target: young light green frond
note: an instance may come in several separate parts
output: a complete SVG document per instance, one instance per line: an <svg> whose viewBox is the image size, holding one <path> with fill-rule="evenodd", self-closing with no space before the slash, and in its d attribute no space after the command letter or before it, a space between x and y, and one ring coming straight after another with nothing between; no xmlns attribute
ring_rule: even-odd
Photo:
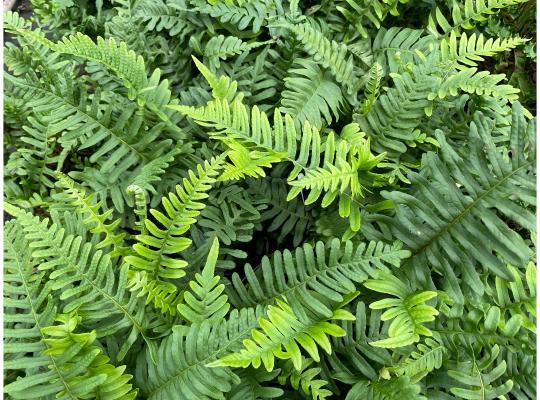
<svg viewBox="0 0 540 400"><path fill-rule="evenodd" d="M218 179L220 181L236 180L245 179L248 177L262 177L266 176L265 172L262 168L267 168L272 166L272 163L282 162L283 154L277 154L267 153L255 150L249 150L241 144L237 142L232 142L227 146L231 149L227 151L227 155L233 164L225 164L223 172Z"/></svg>
<svg viewBox="0 0 540 400"><path fill-rule="evenodd" d="M58 379L51 380L58 383L63 382L67 383L65 389L58 392L56 397L64 399L85 398L97 398L105 400L131 400L137 398L137 390L132 388L132 385L128 383L133 375L124 374L125 366L116 367L109 363L109 359L100 348L94 345L96 338L95 331L84 333L74 333L81 318L74 314L61 314L56 317L57 324L41 328L41 330L45 337L44 341L46 348L43 353L52 359L52 365L48 367L53 371L63 370ZM46 392L34 394L41 395Z"/></svg>
<svg viewBox="0 0 540 400"><path fill-rule="evenodd" d="M283 300L276 299L277 306L269 306L267 311L268 319L259 318L260 330L254 329L252 333L252 339L244 339L244 348L238 352L227 355L207 365L211 367L229 366L247 368L250 364L257 369L263 363L267 371L274 370L275 357L282 359L291 359L296 369L300 371L302 363L302 357L299 345L316 361L320 360L317 345L321 346L329 355L331 351L331 346L327 336L342 336L346 333L337 325L327 322L329 320L354 320L354 316L344 309L334 309L331 317L327 319L318 319L307 322L301 322L294 313L291 307Z"/></svg>
<svg viewBox="0 0 540 400"><path fill-rule="evenodd" d="M225 288L224 284L219 284L220 277L215 275L215 268L219 252L219 241L215 238L209 252L206 263L200 274L196 274L194 279L189 284L191 291L184 292L184 303L177 306L179 314L186 320L192 323L201 323L204 321L218 321L224 318L230 307L227 296L222 294Z"/></svg>
<svg viewBox="0 0 540 400"><path fill-rule="evenodd" d="M496 98L502 98L511 101L518 99L519 89L515 88L509 85L499 83L507 78L504 74L491 74L487 71L482 71L478 72L476 68L471 68L463 69L457 73L447 78L440 84L436 93L430 93L427 99L432 100L437 96L441 99L451 96L457 96L459 91L480 95L489 95Z"/></svg>
<svg viewBox="0 0 540 400"><path fill-rule="evenodd" d="M237 94L237 82L223 75L220 75L219 78L194 56L192 56L194 62L197 68L201 73L204 77L212 89L212 95L214 99L225 100L232 102ZM178 110L180 106L169 106L170 108ZM241 94L237 95L241 97Z"/></svg>
<svg viewBox="0 0 540 400"><path fill-rule="evenodd" d="M378 347L391 348L401 347L420 341L420 335L427 336L432 336L432 332L422 324L433 321L439 312L433 307L424 303L438 295L433 291L414 292L404 283L398 278L387 272L378 272L378 279L372 280L368 280L363 284L368 288L379 293L392 294L395 298L387 298L371 303L369 307L372 309L387 309L381 316L382 321L392 320L388 330L389 338L371 342L371 345Z"/></svg>

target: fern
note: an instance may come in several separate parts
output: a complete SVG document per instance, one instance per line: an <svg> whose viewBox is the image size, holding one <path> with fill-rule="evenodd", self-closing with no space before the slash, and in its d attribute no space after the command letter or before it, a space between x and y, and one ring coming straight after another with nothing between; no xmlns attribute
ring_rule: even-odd
<svg viewBox="0 0 540 400"><path fill-rule="evenodd" d="M521 0L411 1L403 0L327 0L320 2L269 0L30 0L32 11L5 12L4 75L4 395L11 399L150 399L154 400L361 399L374 400L533 399L536 392L536 224L536 124L534 102L534 4Z"/></svg>

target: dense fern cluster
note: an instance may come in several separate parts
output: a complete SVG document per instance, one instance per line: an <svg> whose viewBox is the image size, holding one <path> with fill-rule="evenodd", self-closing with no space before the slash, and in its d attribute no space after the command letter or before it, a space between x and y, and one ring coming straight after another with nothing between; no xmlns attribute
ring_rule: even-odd
<svg viewBox="0 0 540 400"><path fill-rule="evenodd" d="M525 96L501 74L484 69L489 58L525 48L531 38L510 35L490 37L488 21L504 9L522 4L524 0L411 1L405 0L110 0L33 0L31 21L11 12L4 15L4 30L12 39L4 47L4 212L4 394L11 399L119 399L186 400L325 399L366 400L535 399L536 309L535 225L536 125L534 115L519 103Z"/></svg>

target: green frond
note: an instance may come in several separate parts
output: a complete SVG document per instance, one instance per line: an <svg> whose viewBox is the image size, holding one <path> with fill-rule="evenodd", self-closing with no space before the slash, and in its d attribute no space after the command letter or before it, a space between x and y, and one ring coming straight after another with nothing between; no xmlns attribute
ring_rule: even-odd
<svg viewBox="0 0 540 400"><path fill-rule="evenodd" d="M346 333L337 325L327 322L329 320L354 320L354 316L344 309L333 309L331 318L325 319L319 319L305 323L301 322L294 313L292 309L284 300L276 299L277 306L269 306L267 311L268 319L259 318L259 325L261 330L252 330L252 339L244 339L244 348L237 352L229 354L209 364L210 367L228 366L245 368L250 365L257 368L263 363L267 371L273 371L275 361L274 356L283 359L291 359L296 369L301 370L302 358L299 345L316 361L320 361L317 344L330 354L331 348L328 336L342 336Z"/></svg>
<svg viewBox="0 0 540 400"><path fill-rule="evenodd" d="M320 63L323 67L328 69L335 78L338 83L342 83L347 89L348 93L352 93L357 89L358 81L352 55L348 50L346 45L326 38L324 34L309 24L304 23L302 24L284 24L283 26L295 34L297 38L303 45L305 50L309 55L313 56L313 60Z"/></svg>
<svg viewBox="0 0 540 400"><path fill-rule="evenodd" d="M64 229L54 223L49 227L48 219L41 220L21 210L12 210L16 217L17 224L21 226L32 250L32 257L42 260L38 267L39 271L48 271L52 289L59 294L63 313L69 313L75 311L84 319L84 326L97 331L98 337L103 337L121 331L127 334L118 358L120 361L140 335L146 340L150 347L154 345L146 335L147 327L143 309L135 296L129 295L127 288L128 268L124 264L116 278L109 255L97 250L89 243L83 243L82 238L78 236L66 235ZM15 207L5 206L8 211Z"/></svg>
<svg viewBox="0 0 540 400"><path fill-rule="evenodd" d="M290 381L292 387L297 390L301 388L304 394L311 397L314 400L323 400L332 395L333 393L325 387L329 383L322 379L313 379L320 374L322 368L307 368L313 363L312 359L302 357L302 364L300 370L297 370L292 362L288 360L281 372L277 380L283 385Z"/></svg>
<svg viewBox="0 0 540 400"><path fill-rule="evenodd" d="M424 29L415 29L392 26L388 28L381 27L374 38L371 48L372 56L383 68L391 73L397 73L402 74L411 65L421 65L424 61L424 57L431 52L435 46L435 42L434 38L425 35ZM368 65L372 64L371 60Z"/></svg>
<svg viewBox="0 0 540 400"><path fill-rule="evenodd" d="M432 35L438 36L445 35L452 31L457 32L459 28L468 29L473 29L475 22L485 21L489 15L496 13L500 9L504 8L527 1L528 0L465 0L465 3L453 2L451 9L451 17L447 18L441 10L437 7L432 15L429 17L427 29Z"/></svg>
<svg viewBox="0 0 540 400"><path fill-rule="evenodd" d="M4 386L4 392L15 398L27 398L34 391L44 390L48 386L51 393L56 393L63 389L62 381L50 388L49 380L58 375L59 371L55 372L48 371L47 367L51 362L50 357L44 356L41 352L46 349L41 331L42 327L51 325L56 315L56 308L51 297L51 284L45 281L45 273L37 270L38 262L33 258L23 231L15 221L9 221L4 226L4 276L3 280L4 294L4 369L6 374L20 370L25 371L24 375L19 380L8 383ZM34 370L42 366L40 374Z"/></svg>
<svg viewBox="0 0 540 400"><path fill-rule="evenodd" d="M103 354L101 349L93 344L96 339L95 331L84 333L74 333L81 318L74 314L61 314L56 317L57 324L40 329L45 336L44 342L47 349L42 353L51 357L53 365L52 370L57 371L60 367L63 373L57 378L52 381L56 383L67 382L66 388L57 394L57 398L88 398L93 397L108 400L122 399L128 400L137 398L137 390L132 389L132 385L128 383L133 375L124 374L126 366L116 367L109 363L109 358ZM45 394L42 391L39 395Z"/></svg>
<svg viewBox="0 0 540 400"><path fill-rule="evenodd" d="M185 275L184 269L187 265L186 261L174 258L171 256L186 249L191 244L191 240L182 236L195 221L204 205L201 201L208 197L207 193L216 179L217 172L222 168L223 158L215 158L209 161L205 161L202 165L198 164L196 173L189 171L189 178L183 178L183 185L176 185L176 193L170 193L162 198L162 203L165 213L151 208L150 213L155 219L155 223L149 218L144 221L148 233L136 235L137 243L133 245L133 255L126 256L124 260L136 270L145 271L150 275L150 280L180 278Z"/></svg>
<svg viewBox="0 0 540 400"><path fill-rule="evenodd" d="M443 357L447 350L444 345L430 338L426 338L425 340L417 345L417 349L405 358L397 365L389 369L397 375L405 375L410 377L412 383L415 383L419 381L433 370L441 368L443 360Z"/></svg>
<svg viewBox="0 0 540 400"><path fill-rule="evenodd" d="M447 289L456 301L463 303L463 295L456 282L457 276L461 276L464 284L480 294L485 290L476 268L481 267L510 282L514 278L505 264L523 267L528 263L530 250L521 234L510 229L502 217L534 232L533 215L528 207L535 205L533 177L535 151L528 144L529 133L535 130L535 121L526 122L519 103L514 103L512 125L509 138L510 144L495 144L491 135L492 125L482 114L476 114L470 126L468 144L456 151L440 131L435 135L441 146L440 154L428 153L424 156L424 169L422 174L411 174L412 193L383 192L384 197L394 202L396 213L395 218L391 224L392 234L403 242L412 252L412 257L404 263L404 269L417 268L416 277L422 280L420 271L428 265L441 273ZM509 150L513 156L508 158Z"/></svg>
<svg viewBox="0 0 540 400"><path fill-rule="evenodd" d="M381 22L385 19L388 14L395 16L399 15L397 8L399 4L408 3L409 0L376 0L372 1L360 0L346 0L345 2L349 7L336 6L336 8L356 29L365 39L369 36L365 26L368 21L378 29L381 27Z"/></svg>
<svg viewBox="0 0 540 400"><path fill-rule="evenodd" d="M41 186L36 190L43 194L43 188L50 189L54 187L55 171L55 167L61 166L67 154L64 151L59 154L55 152L58 140L58 136L54 131L52 124L47 119L47 115L37 115L28 117L28 125L23 126L24 135L20 139L22 145L9 155L5 168L10 171L12 176L19 181L21 186L32 187Z"/></svg>
<svg viewBox="0 0 540 400"><path fill-rule="evenodd" d="M4 304L4 367L6 371L17 370L26 371L23 376L4 386L4 393L15 399L27 399L56 394L57 398L67 399L78 398L88 398L98 395L104 399L135 399L136 393L128 383L131 376L123 375L124 367L116 368L107 363L108 358L100 354L100 350L94 346L90 346L96 338L95 332L78 335L76 342L68 336L60 344L48 336L62 330L57 326L52 326L57 317L52 295L53 285L51 281L44 283L45 272L35 269L38 265L38 258L34 258L29 250L30 246L20 226L15 221L5 225ZM75 321L71 320L69 324L71 331L75 328ZM70 353L65 353L65 348L70 348Z"/></svg>
<svg viewBox="0 0 540 400"><path fill-rule="evenodd" d="M362 113L365 115L367 115L371 109L375 101L379 95L380 89L381 81L384 75L384 71L382 67L379 63L375 63L370 69L368 73L367 81L365 87L365 99L361 107Z"/></svg>
<svg viewBox="0 0 540 400"><path fill-rule="evenodd" d="M326 243L318 242L313 246L307 243L293 252L287 250L275 252L272 257L264 257L261 262L260 275L257 275L249 264L244 267L244 274L249 288L245 287L238 274L234 273L232 279L234 290L227 293L235 306L252 306L262 303L270 303L284 296L297 315L301 316L304 309L330 318L332 311L325 303L324 299L340 302L349 294L357 291L357 285L370 277L375 277L378 270L385 270L392 266L398 267L402 259L407 257L409 253L401 249L400 243L389 245L380 242L361 243L354 246L351 241L341 245L337 238Z"/></svg>
<svg viewBox="0 0 540 400"><path fill-rule="evenodd" d="M228 312L230 306L227 300L227 296L222 294L225 287L223 284L219 284L220 277L214 275L219 249L219 241L215 238L209 252L206 263L200 274L196 274L194 279L189 284L191 292L187 291L184 294L184 303L177 306L179 314L185 319L191 323L200 323L204 321L222 320Z"/></svg>
<svg viewBox="0 0 540 400"><path fill-rule="evenodd" d="M521 315L521 321L523 326L535 333L536 329L534 321L536 317L536 267L533 262L529 262L524 274L516 268L512 266L506 266L513 276L513 280L509 281L497 276L495 279L495 288L486 285L486 293L491 296L495 300L495 304L500 308L502 313L512 316Z"/></svg>
<svg viewBox="0 0 540 400"><path fill-rule="evenodd" d="M104 239L97 244L95 249L103 249L112 246L109 256L113 259L117 257L126 255L128 251L128 247L123 245L124 243L125 232L118 232L118 226L121 220L117 220L107 223L114 211L105 209L105 213L100 213L100 209L105 207L101 202L95 202L95 196L92 192L87 196L84 188L77 186L73 180L60 172L56 173L59 184L70 199L72 205L76 208L77 212L82 214L86 217L83 221L83 223L90 226L90 232L94 234L104 234Z"/></svg>
<svg viewBox="0 0 540 400"><path fill-rule="evenodd" d="M237 55L245 51L249 51L258 47L266 45L271 42L244 42L240 39L234 36L229 36L220 35L212 37L206 44L204 51L204 56L211 68L216 69L220 68L220 60L225 60L231 56Z"/></svg>
<svg viewBox="0 0 540 400"><path fill-rule="evenodd" d="M485 38L483 34L472 33L469 38L465 32L458 38L453 30L449 37L441 40L440 45L441 62L452 65L461 70L477 66L479 62L484 60L484 57L492 56L499 52L507 51L523 44L528 40L518 37L513 37L502 39Z"/></svg>
<svg viewBox="0 0 540 400"><path fill-rule="evenodd" d="M492 367L499 353L499 348L496 344L491 350L481 358L477 359L474 355L470 355L469 360L457 364L455 370L448 370L448 376L454 379L457 385L450 389L451 393L461 398L475 400L488 400L499 399L510 391L513 385L512 381L508 380L499 385L494 385L495 381L505 373L506 367L506 363L504 360L496 366Z"/></svg>
<svg viewBox="0 0 540 400"><path fill-rule="evenodd" d="M408 377L403 376L387 380L373 381L363 380L359 381L352 386L345 399L346 400L366 399L375 400L400 400L404 399L417 400L427 400L427 398L421 395L421 389L419 385L411 383Z"/></svg>
<svg viewBox="0 0 540 400"><path fill-rule="evenodd" d="M471 68L463 69L457 73L446 78L440 84L436 93L430 93L427 99L431 100L438 96L441 100L449 96L454 96L458 95L458 91L463 91L469 93L474 93L478 95L488 95L497 98L503 98L509 101L518 100L519 89L515 88L509 85L499 83L507 78L504 74L491 74L487 71L483 71L477 72L477 68Z"/></svg>
<svg viewBox="0 0 540 400"><path fill-rule="evenodd" d="M281 95L281 111L292 116L296 123L297 128L302 127L305 121L309 121L314 127L321 129L324 123L328 125L334 120L339 120L339 111L343 103L343 98L340 88L333 82L329 73L321 68L314 62L308 59L297 59L293 68L289 69L288 76L284 79L285 87Z"/></svg>
<svg viewBox="0 0 540 400"><path fill-rule="evenodd" d="M131 173L131 175L128 179L130 185L134 185L143 190L156 195L157 191L155 187L157 183L161 181L162 176L166 171L166 170L174 161L176 155L180 154L183 150L176 148L149 161Z"/></svg>
<svg viewBox="0 0 540 400"><path fill-rule="evenodd" d="M241 31L251 26L254 33L260 31L261 27L267 24L267 20L281 11L282 13L282 7L274 0L261 0L239 1L235 4L234 2L214 1L209 2L206 0L191 0L191 4L195 5L195 10L200 13L209 15L214 18L218 19L223 23L230 23L234 25Z"/></svg>
<svg viewBox="0 0 540 400"><path fill-rule="evenodd" d="M368 114L364 116L360 115L355 115L354 121L358 123L363 131L371 138L372 148L379 153L386 152L391 155L405 153L407 149L407 144L414 143L415 132L425 115L427 110L432 106L432 102L428 100L428 95L433 92L433 88L438 88L437 78L432 75L436 58L433 54L426 62L413 66L411 70L399 75L394 75L394 86L378 97Z"/></svg>
<svg viewBox="0 0 540 400"><path fill-rule="evenodd" d="M346 336L339 338L332 338L332 347L335 351L332 355L327 357L331 368L336 371L340 371L341 375L352 378L354 383L359 375L371 380L377 380L380 376L380 370L393 363L391 352L385 348L372 346L372 342L385 338L387 335L388 324L381 321L382 310L372 310L366 307L365 302L357 301L355 309L355 321L342 321L341 326L347 332Z"/></svg>
<svg viewBox="0 0 540 400"><path fill-rule="evenodd" d="M395 298L387 298L371 303L369 307L372 309L388 309L381 316L382 321L392 320L388 329L389 338L372 342L371 345L379 347L392 348L401 347L420 341L420 335L427 336L432 336L432 332L422 324L433 320L440 313L433 307L424 303L437 296L436 292L429 291L417 292L411 291L410 287L388 272L378 272L378 279L371 279L364 282L364 286L372 290L380 293L391 294Z"/></svg>
<svg viewBox="0 0 540 400"><path fill-rule="evenodd" d="M49 134L53 135L68 130L58 141L65 149L75 147L79 150L90 148L95 149L89 159L90 163L96 165L101 173L106 174L110 183L117 181L123 173L141 163L145 164L165 151L172 143L171 139L163 139L159 137L160 132L159 125L148 131L142 125L143 119L137 112L135 105L125 106L120 114L113 113L113 109L121 104L113 102L105 102L99 89L94 93L90 102L88 101L87 88L79 84L74 87L70 79L62 80L51 85L47 85L38 80L17 78L6 74L5 79L20 90L19 97L27 102L27 106L48 115L44 121L48 122L50 127ZM152 144L152 155L147 147ZM103 112L99 111L104 107Z"/></svg>
<svg viewBox="0 0 540 400"><path fill-rule="evenodd" d="M229 349L235 349L240 347L243 340L249 336L251 330L257 326L257 319L263 312L262 308L252 309L233 310L227 320L210 323L204 321L200 324L195 324L188 328L184 326L177 326L173 328L172 334L163 340L156 355L163 361L161 365L148 364L148 376L143 378L148 381L149 392L148 398L154 400L167 400L178 396L195 398L203 400L210 399L223 399L223 393L231 391L233 384L240 383L237 377L228 367L210 368L207 364L224 354Z"/></svg>

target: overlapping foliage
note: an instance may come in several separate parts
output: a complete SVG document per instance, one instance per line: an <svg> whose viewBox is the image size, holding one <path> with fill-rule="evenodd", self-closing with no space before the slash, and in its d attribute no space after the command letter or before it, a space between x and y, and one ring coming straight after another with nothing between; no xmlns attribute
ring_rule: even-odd
<svg viewBox="0 0 540 400"><path fill-rule="evenodd" d="M13 40L5 44L4 227L4 394L12 399L342 399L351 400L434 399L535 399L536 311L535 223L536 125L534 116L519 102L531 100L500 72L487 69L488 59L512 52L531 51L530 38L514 35L492 36L499 12L523 5L524 0L410 1L188 0L32 1L32 21L10 12L4 15L4 28Z"/></svg>

